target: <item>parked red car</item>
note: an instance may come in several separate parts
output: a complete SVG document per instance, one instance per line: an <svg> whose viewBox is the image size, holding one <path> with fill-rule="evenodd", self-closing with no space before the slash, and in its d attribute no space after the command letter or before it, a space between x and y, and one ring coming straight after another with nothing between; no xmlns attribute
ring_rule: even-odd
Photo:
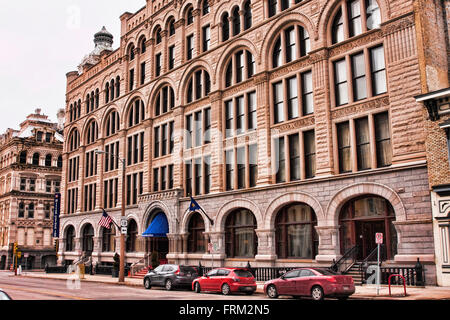
<svg viewBox="0 0 450 320"><path fill-rule="evenodd" d="M295 297L300 296L310 296L315 300L321 300L325 297L335 297L339 299L346 299L355 292L355 288L352 276L340 275L326 269L314 268L303 268L290 271L283 275L282 277L266 282L264 286L264 292L271 298L276 298L280 295L290 295Z"/></svg>
<svg viewBox="0 0 450 320"><path fill-rule="evenodd" d="M211 292L220 292L225 295L237 292L243 292L249 295L253 294L256 290L257 286L254 276L246 269L240 268L218 268L210 271L207 275L198 278L193 281L192 286L193 290L197 293L204 291Z"/></svg>

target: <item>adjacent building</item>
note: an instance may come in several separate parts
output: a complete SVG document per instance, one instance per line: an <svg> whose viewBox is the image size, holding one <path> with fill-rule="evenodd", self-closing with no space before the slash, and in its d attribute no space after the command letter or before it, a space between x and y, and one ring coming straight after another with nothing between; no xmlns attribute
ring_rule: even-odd
<svg viewBox="0 0 450 320"><path fill-rule="evenodd" d="M96 34L94 51L84 58L78 70L67 74L65 140L63 156L61 233L59 263L71 263L87 255L96 263L112 263L115 252L119 252L119 231L98 226L103 208L119 223L124 191L128 229L125 260L129 264L143 263L150 253L157 252L161 261L205 265L244 266L249 262L254 266L327 266L356 246L359 260L364 260L375 248L375 233L384 233L387 266L414 265L418 258L425 265L427 284L436 284L435 247L427 161L425 108L414 97L424 93L422 74L427 50L436 43L425 42L422 32L429 18L415 1L391 0L278 1L274 0L212 1L162 1L149 1L136 13L124 13L121 17L121 35L118 49L113 49L113 36L104 28ZM190 212L191 195L205 211ZM433 6L435 1L419 1L424 5ZM208 250L208 243L214 244L213 255ZM438 32L449 34L442 25ZM443 9L441 2L434 5Z"/></svg>
<svg viewBox="0 0 450 320"><path fill-rule="evenodd" d="M59 124L51 122L46 115L41 114L41 109L37 109L20 124L20 130L9 129L0 136L0 270L9 269L13 261L13 244L17 243L22 256L18 263L28 269L43 269L47 263L56 264L56 254L52 234L54 198L55 194L60 192L61 182L63 138L62 134L63 121ZM61 115L63 120L64 114L63 109Z"/></svg>

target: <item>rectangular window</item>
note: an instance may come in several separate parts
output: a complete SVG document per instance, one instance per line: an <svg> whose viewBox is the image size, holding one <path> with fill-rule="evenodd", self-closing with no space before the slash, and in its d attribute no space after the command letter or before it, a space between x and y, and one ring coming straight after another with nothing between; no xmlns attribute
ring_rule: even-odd
<svg viewBox="0 0 450 320"><path fill-rule="evenodd" d="M194 39L194 35L189 35L186 40L186 56L187 60L191 60L193 57L194 44L193 43Z"/></svg>
<svg viewBox="0 0 450 320"><path fill-rule="evenodd" d="M315 113L314 112L314 106L313 89L313 85L312 72L310 71L301 74L302 94L302 109L303 115L307 115Z"/></svg>
<svg viewBox="0 0 450 320"><path fill-rule="evenodd" d="M163 167L160 169L161 173L161 191L165 191L167 187L167 167Z"/></svg>
<svg viewBox="0 0 450 320"><path fill-rule="evenodd" d="M255 187L257 182L258 172L258 163L257 158L258 160L257 148L257 144L252 144L254 145L249 145L249 173L249 184L250 188Z"/></svg>
<svg viewBox="0 0 450 320"><path fill-rule="evenodd" d="M197 71L195 74L196 85L195 88L195 97L196 99L200 99L202 96L202 91L203 87L202 80L202 71Z"/></svg>
<svg viewBox="0 0 450 320"><path fill-rule="evenodd" d="M378 167L384 167L392 165L392 151L390 134L390 130L388 113L384 112L374 116L375 134L376 142L377 164Z"/></svg>
<svg viewBox="0 0 450 320"><path fill-rule="evenodd" d="M168 137L168 131L167 133L168 128L168 124L163 124L161 128L162 139L161 150L161 156L163 156L167 155Z"/></svg>
<svg viewBox="0 0 450 320"><path fill-rule="evenodd" d="M133 137L131 136L127 138L127 165L131 165L132 164L133 146Z"/></svg>
<svg viewBox="0 0 450 320"><path fill-rule="evenodd" d="M339 173L343 173L352 171L351 160L351 151L350 138L349 125L348 121L337 125L338 146L339 162Z"/></svg>
<svg viewBox="0 0 450 320"><path fill-rule="evenodd" d="M206 156L204 159L204 194L208 194L210 193L211 181L211 167L210 162L211 164L211 158L210 156Z"/></svg>
<svg viewBox="0 0 450 320"><path fill-rule="evenodd" d="M174 68L175 60L175 45L169 47L169 70L170 70Z"/></svg>
<svg viewBox="0 0 450 320"><path fill-rule="evenodd" d="M283 87L282 82L278 82L278 83L273 84L274 105L274 121L275 123L279 123L284 121L284 110L283 106L284 102L283 91Z"/></svg>
<svg viewBox="0 0 450 320"><path fill-rule="evenodd" d="M159 157L160 153L160 135L159 137L160 131L160 127L156 127L155 129L154 127L154 157L157 158Z"/></svg>
<svg viewBox="0 0 450 320"><path fill-rule="evenodd" d="M336 105L338 106L343 105L348 103L348 99L347 76L346 63L345 59L341 59L343 60L336 61L334 64L335 91Z"/></svg>
<svg viewBox="0 0 450 320"><path fill-rule="evenodd" d="M257 127L257 117L256 98L256 93L254 92L252 92L247 95L248 100L248 130L255 130Z"/></svg>
<svg viewBox="0 0 450 320"><path fill-rule="evenodd" d="M129 72L129 89L130 91L134 89L134 69L131 69Z"/></svg>
<svg viewBox="0 0 450 320"><path fill-rule="evenodd" d="M275 140L276 155L276 183L286 182L285 157L285 142L284 137L281 137Z"/></svg>
<svg viewBox="0 0 450 320"><path fill-rule="evenodd" d="M161 72L161 53L158 53L155 57L155 75L156 77L160 76Z"/></svg>
<svg viewBox="0 0 450 320"><path fill-rule="evenodd" d="M362 32L361 15L360 0L353 0L355 1L351 1L348 3L349 29L350 37L352 37L361 34Z"/></svg>
<svg viewBox="0 0 450 320"><path fill-rule="evenodd" d="M297 77L295 76L288 79L287 80L287 94L288 116L288 120L293 119L298 117L299 116L298 111L298 96L297 81Z"/></svg>
<svg viewBox="0 0 450 320"><path fill-rule="evenodd" d="M141 69L140 67L141 72L141 76L140 83L142 86L145 82L145 78L146 68L146 63L144 62L141 63Z"/></svg>
<svg viewBox="0 0 450 320"><path fill-rule="evenodd" d="M299 135L298 133L289 136L289 146L290 168L290 180L293 181L300 180L300 154Z"/></svg>
<svg viewBox="0 0 450 320"><path fill-rule="evenodd" d="M226 189L227 191L235 189L234 188L234 154L233 150L228 150L225 152L226 168Z"/></svg>
<svg viewBox="0 0 450 320"><path fill-rule="evenodd" d="M210 27L209 25L202 28L203 49L202 47L203 51L204 53L210 49Z"/></svg>
<svg viewBox="0 0 450 320"><path fill-rule="evenodd" d="M192 194L192 160L187 160L185 166L185 188L186 196L191 196Z"/></svg>
<svg viewBox="0 0 450 320"><path fill-rule="evenodd" d="M126 188L127 192L126 201L127 205L130 205L131 203L131 199L132 187L131 183L132 177L131 175L127 175L126 182Z"/></svg>
<svg viewBox="0 0 450 320"><path fill-rule="evenodd" d="M174 185L174 165L169 165L168 170L168 189L173 189Z"/></svg>
<svg viewBox="0 0 450 320"><path fill-rule="evenodd" d="M366 85L365 62L364 53L359 53L351 57L352 66L353 84L353 97L354 101L361 100L367 98Z"/></svg>
<svg viewBox="0 0 450 320"><path fill-rule="evenodd" d="M225 103L225 112L226 132L226 138L231 137L234 135L233 130L234 128L233 123L234 119L233 112L233 102L234 101L230 100L226 102Z"/></svg>
<svg viewBox="0 0 450 320"><path fill-rule="evenodd" d="M243 147L239 147L241 148L237 148L237 177L238 175L237 184L237 188L240 189L244 189L246 186L246 178L245 180L246 173L245 148Z"/></svg>
<svg viewBox="0 0 450 320"><path fill-rule="evenodd" d="M199 158L195 159L195 164L194 168L195 176L195 195L199 195L201 194L202 176L202 158Z"/></svg>
<svg viewBox="0 0 450 320"><path fill-rule="evenodd" d="M198 147L202 145L203 138L202 135L203 134L202 131L203 131L202 126L202 111L201 111L194 113L195 137L195 146Z"/></svg>
<svg viewBox="0 0 450 320"><path fill-rule="evenodd" d="M239 51L235 56L235 60L236 76L236 83L239 83L243 81L244 75L244 53L243 51Z"/></svg>
<svg viewBox="0 0 450 320"><path fill-rule="evenodd" d="M368 117L355 120L356 141L357 161L358 166L358 170L365 170L371 168L370 142L369 134Z"/></svg>
<svg viewBox="0 0 450 320"><path fill-rule="evenodd" d="M315 132L314 130L310 130L303 133L304 144L305 166L305 176L307 179L312 178L315 176L316 172L316 151L315 136Z"/></svg>
<svg viewBox="0 0 450 320"><path fill-rule="evenodd" d="M286 30L285 29L286 49L286 63L296 60L296 42L295 27L291 27Z"/></svg>
<svg viewBox="0 0 450 320"><path fill-rule="evenodd" d="M244 97L242 96L236 98L236 134L238 135L244 133L245 127L245 116Z"/></svg>
<svg viewBox="0 0 450 320"><path fill-rule="evenodd" d="M250 78L255 74L255 69L256 71L255 65L256 63L254 57L251 53L247 51L247 77Z"/></svg>
<svg viewBox="0 0 450 320"><path fill-rule="evenodd" d="M373 95L378 95L387 92L386 76L385 63L384 54L384 50L383 46L379 46L370 50L372 79Z"/></svg>
<svg viewBox="0 0 450 320"><path fill-rule="evenodd" d="M208 109L204 109L204 144L208 144L211 143L211 108L206 108Z"/></svg>
<svg viewBox="0 0 450 320"><path fill-rule="evenodd" d="M188 149L192 148L192 144L193 136L192 138L193 132L193 117L192 115L188 115L187 117L186 115L186 138L185 136L186 142L186 149Z"/></svg>
<svg viewBox="0 0 450 320"><path fill-rule="evenodd" d="M139 162L143 162L144 160L144 144L145 146L144 132L141 132L139 135Z"/></svg>
<svg viewBox="0 0 450 320"><path fill-rule="evenodd" d="M155 168L154 170L153 168L153 190L154 192L158 192L159 190L159 168Z"/></svg>

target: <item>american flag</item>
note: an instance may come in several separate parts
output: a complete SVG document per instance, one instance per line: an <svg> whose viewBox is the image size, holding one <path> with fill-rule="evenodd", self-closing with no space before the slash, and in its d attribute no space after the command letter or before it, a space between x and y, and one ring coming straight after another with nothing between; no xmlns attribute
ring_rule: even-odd
<svg viewBox="0 0 450 320"><path fill-rule="evenodd" d="M102 217L99 222L99 225L105 227L103 228L111 229L111 224L113 221L111 217L107 214L105 210L103 210L103 214Z"/></svg>

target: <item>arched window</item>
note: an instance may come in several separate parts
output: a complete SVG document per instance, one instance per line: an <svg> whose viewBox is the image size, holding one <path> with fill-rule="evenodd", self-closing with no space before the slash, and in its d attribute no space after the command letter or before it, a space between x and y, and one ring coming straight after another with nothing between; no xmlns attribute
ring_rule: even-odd
<svg viewBox="0 0 450 320"><path fill-rule="evenodd" d="M110 93L111 101L114 100L115 94L115 81L113 78L110 82Z"/></svg>
<svg viewBox="0 0 450 320"><path fill-rule="evenodd" d="M186 21L187 25L191 25L192 24L194 20L193 13L193 8L191 5L187 11L186 17Z"/></svg>
<svg viewBox="0 0 450 320"><path fill-rule="evenodd" d="M314 259L318 251L318 236L315 227L317 224L317 220L313 209L308 205L300 203L298 203L282 208L278 214L275 221L276 235L276 251L279 258L291 258Z"/></svg>
<svg viewBox="0 0 450 320"><path fill-rule="evenodd" d="M373 29L380 27L381 21L381 15L379 6L376 0L346 0L341 2L332 21L331 30L331 38L332 44L338 43L352 37L356 36ZM362 13L366 11L366 19L363 19ZM343 15L343 12L347 12L347 15Z"/></svg>
<svg viewBox="0 0 450 320"><path fill-rule="evenodd" d="M105 104L109 102L110 98L110 86L109 82L107 82L105 88Z"/></svg>
<svg viewBox="0 0 450 320"><path fill-rule="evenodd" d="M47 154L45 160L45 166L48 167L52 166L52 156L51 154Z"/></svg>
<svg viewBox="0 0 450 320"><path fill-rule="evenodd" d="M61 155L59 156L58 157L57 162L57 166L58 168L62 168L63 164L63 159Z"/></svg>
<svg viewBox="0 0 450 320"><path fill-rule="evenodd" d="M145 36L140 37L139 46L141 54L145 53L146 51L146 40Z"/></svg>
<svg viewBox="0 0 450 320"><path fill-rule="evenodd" d="M27 151L22 151L20 154L19 159L19 163L22 164L26 164L27 162Z"/></svg>
<svg viewBox="0 0 450 320"><path fill-rule="evenodd" d="M251 1L249 0L247 0L244 5L244 30L246 30L252 27L252 16Z"/></svg>
<svg viewBox="0 0 450 320"><path fill-rule="evenodd" d="M68 252L73 252L75 249L75 241L74 243L75 237L75 230L73 226L69 226L66 232L65 241L65 251Z"/></svg>
<svg viewBox="0 0 450 320"><path fill-rule="evenodd" d="M120 121L118 112L114 110L115 111L110 112L107 117L105 131L105 136L108 137L116 133L120 130Z"/></svg>
<svg viewBox="0 0 450 320"><path fill-rule="evenodd" d="M171 36L175 34L175 20L174 18L170 18L168 25L169 36Z"/></svg>
<svg viewBox="0 0 450 320"><path fill-rule="evenodd" d="M94 237L94 230L91 224L87 224L83 229L82 236L82 251L85 252L91 252L93 251L94 243L93 239Z"/></svg>
<svg viewBox="0 0 450 320"><path fill-rule="evenodd" d="M73 104L70 104L69 111L69 122L72 122L74 118L73 111L74 113Z"/></svg>
<svg viewBox="0 0 450 320"><path fill-rule="evenodd" d="M188 230L189 234L188 239L188 252L192 253L196 253L205 252L205 243L204 236L205 228L204 221L201 215L197 212L191 216L189 223Z"/></svg>
<svg viewBox="0 0 450 320"><path fill-rule="evenodd" d="M135 221L133 219L129 221L128 226L126 244L126 252L135 252L136 250L137 229L137 225Z"/></svg>
<svg viewBox="0 0 450 320"><path fill-rule="evenodd" d="M233 36L235 36L239 34L240 32L241 24L240 22L239 7L235 7L232 12L232 18L233 32Z"/></svg>
<svg viewBox="0 0 450 320"><path fill-rule="evenodd" d="M96 121L94 120L92 120L90 124L87 126L86 139L86 144L88 145L96 142L98 138L98 126Z"/></svg>
<svg viewBox="0 0 450 320"><path fill-rule="evenodd" d="M225 227L225 237L226 253L228 258L239 257L253 258L256 254L257 250L257 238L255 230L257 226L256 219L252 212L246 209L238 209L227 216Z"/></svg>
<svg viewBox="0 0 450 320"><path fill-rule="evenodd" d="M225 74L225 87L229 87L236 84L249 79L255 74L255 61L253 55L249 51L245 50L241 50L233 54L227 66Z"/></svg>
<svg viewBox="0 0 450 320"><path fill-rule="evenodd" d="M39 165L39 161L40 157L39 153L34 153L32 159L32 164L35 165Z"/></svg>
<svg viewBox="0 0 450 320"><path fill-rule="evenodd" d="M188 104L196 100L198 100L208 96L210 92L211 88L211 83L209 74L206 70L202 69L195 72L191 77L188 83L187 96L186 100Z"/></svg>
<svg viewBox="0 0 450 320"><path fill-rule="evenodd" d="M73 151L79 148L80 142L80 138L79 133L77 129L73 130L69 138L69 152Z"/></svg>
<svg viewBox="0 0 450 320"><path fill-rule="evenodd" d="M222 41L227 41L229 38L230 28L229 21L229 17L228 13L225 13L222 18Z"/></svg>
<svg viewBox="0 0 450 320"><path fill-rule="evenodd" d="M129 61L133 61L135 57L135 48L134 44L131 44L129 47L128 51Z"/></svg>
<svg viewBox="0 0 450 320"><path fill-rule="evenodd" d="M202 5L202 15L205 15L209 13L210 11L209 0L203 0Z"/></svg>
<svg viewBox="0 0 450 320"><path fill-rule="evenodd" d="M115 246L115 237L116 235L115 228L112 224L110 229L105 228L101 228L103 229L102 244L102 252L115 252L116 247Z"/></svg>
<svg viewBox="0 0 450 320"><path fill-rule="evenodd" d="M99 89L96 89L95 94L95 108L98 108L99 106Z"/></svg>
<svg viewBox="0 0 450 320"><path fill-rule="evenodd" d="M78 102L75 114L76 116L77 117L73 120L79 119L77 118L80 118L81 114L81 99L79 99Z"/></svg>
<svg viewBox="0 0 450 320"><path fill-rule="evenodd" d="M156 28L154 32L154 36L156 43L156 44L160 44L162 42L161 31L161 27L160 26L156 27Z"/></svg>
<svg viewBox="0 0 450 320"><path fill-rule="evenodd" d="M90 101L90 106L91 110L89 111L93 111L95 107L95 95L94 91L91 92Z"/></svg>
<svg viewBox="0 0 450 320"><path fill-rule="evenodd" d="M158 116L162 114L166 113L171 110L175 107L175 95L174 91L171 86L167 85L164 85L160 90L156 98L155 104L155 115Z"/></svg>
<svg viewBox="0 0 450 320"><path fill-rule="evenodd" d="M115 92L116 90L116 97L117 99L120 95L120 76L117 76L116 79L115 84L116 88Z"/></svg>
<svg viewBox="0 0 450 320"><path fill-rule="evenodd" d="M132 105L129 110L128 119L128 127L131 127L137 125L142 122L145 118L145 114L144 105L142 101L143 100L137 99L132 103Z"/></svg>
<svg viewBox="0 0 450 320"><path fill-rule="evenodd" d="M306 29L299 25L293 25L284 29L276 41L273 49L272 56L273 68L278 67L286 63L292 62L300 57L306 56L310 51L310 39L309 34Z"/></svg>
<svg viewBox="0 0 450 320"><path fill-rule="evenodd" d="M90 98L90 94L87 94L86 99L86 113L89 113L91 111L90 100L91 100Z"/></svg>

